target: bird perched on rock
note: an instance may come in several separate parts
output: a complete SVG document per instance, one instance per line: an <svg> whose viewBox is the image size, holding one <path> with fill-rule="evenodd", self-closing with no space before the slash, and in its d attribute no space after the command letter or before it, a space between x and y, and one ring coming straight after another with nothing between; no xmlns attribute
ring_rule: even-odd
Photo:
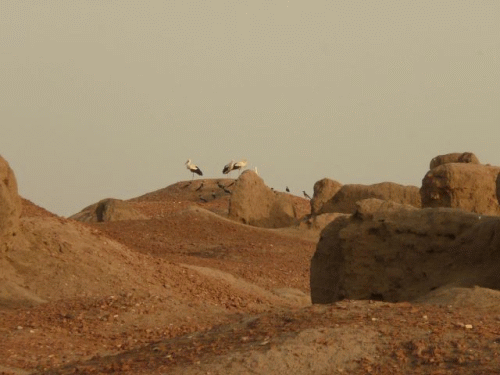
<svg viewBox="0 0 500 375"><path fill-rule="evenodd" d="M231 172L234 168L235 162L234 164L234 160L232 160L227 164L225 165L222 172L224 173L222 174L227 174Z"/></svg>
<svg viewBox="0 0 500 375"><path fill-rule="evenodd" d="M304 197L310 200L311 200L311 198L304 190L303 193Z"/></svg>
<svg viewBox="0 0 500 375"><path fill-rule="evenodd" d="M195 173L201 176L203 175L202 171L195 165L191 163L191 158L190 160L189 158L185 164L187 169L191 171L192 173L192 179L194 179L194 173Z"/></svg>
<svg viewBox="0 0 500 375"><path fill-rule="evenodd" d="M241 170L246 167L247 163L247 161L246 159L242 159L244 160L234 163L233 169L236 170L236 169L240 171L241 174Z"/></svg>
<svg viewBox="0 0 500 375"><path fill-rule="evenodd" d="M288 187L287 185L286 187L286 192L290 192L289 188Z"/></svg>

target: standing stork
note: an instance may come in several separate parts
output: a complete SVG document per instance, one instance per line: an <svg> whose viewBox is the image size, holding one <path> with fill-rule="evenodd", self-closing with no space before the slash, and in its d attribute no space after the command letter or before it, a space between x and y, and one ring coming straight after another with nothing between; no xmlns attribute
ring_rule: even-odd
<svg viewBox="0 0 500 375"><path fill-rule="evenodd" d="M225 165L222 172L224 173L222 174L227 174L231 172L234 168L235 162L234 164L234 160L232 160L227 164Z"/></svg>
<svg viewBox="0 0 500 375"><path fill-rule="evenodd" d="M241 170L247 165L247 161L246 159L242 159L244 160L235 163L233 167L233 169L238 169L240 172L241 175Z"/></svg>
<svg viewBox="0 0 500 375"><path fill-rule="evenodd" d="M203 175L202 171L195 165L191 163L191 158L190 160L189 158L185 164L187 169L191 171L192 173L192 179L194 179L194 173L195 173L201 176Z"/></svg>

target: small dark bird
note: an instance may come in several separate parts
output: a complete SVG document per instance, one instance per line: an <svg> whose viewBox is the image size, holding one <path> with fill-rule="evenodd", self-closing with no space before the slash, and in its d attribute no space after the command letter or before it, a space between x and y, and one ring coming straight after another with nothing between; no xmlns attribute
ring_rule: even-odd
<svg viewBox="0 0 500 375"><path fill-rule="evenodd" d="M187 169L191 171L192 173L192 180L194 177L194 173L195 173L201 176L203 175L202 171L195 165L191 163L191 159L188 159L186 163L185 164Z"/></svg>
<svg viewBox="0 0 500 375"><path fill-rule="evenodd" d="M207 200L201 196L199 197L201 201L206 202L207 202Z"/></svg>
<svg viewBox="0 0 500 375"><path fill-rule="evenodd" d="M195 191L199 191L201 188L202 190L202 188L204 184L203 181L200 185Z"/></svg>
<svg viewBox="0 0 500 375"><path fill-rule="evenodd" d="M311 198L304 190L303 193L304 197L310 200L311 200Z"/></svg>
<svg viewBox="0 0 500 375"><path fill-rule="evenodd" d="M287 185L286 187L286 192L290 192L289 188L288 187Z"/></svg>

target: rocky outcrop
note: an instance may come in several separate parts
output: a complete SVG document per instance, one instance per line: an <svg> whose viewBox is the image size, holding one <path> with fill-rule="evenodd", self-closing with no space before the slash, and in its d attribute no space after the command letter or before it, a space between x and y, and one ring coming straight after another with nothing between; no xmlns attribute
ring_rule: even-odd
<svg viewBox="0 0 500 375"><path fill-rule="evenodd" d="M500 218L483 216L449 208L434 208L418 209L411 206L369 198L358 203L358 207L353 217L339 217L324 229L311 263L311 294L313 303L329 303L343 299L374 299L394 302L415 299L445 285L470 286L476 285L500 290Z"/></svg>
<svg viewBox="0 0 500 375"><path fill-rule="evenodd" d="M489 215L500 215L500 209L498 197L500 167L477 164L452 163L441 165L429 171L422 180L421 195L423 207L447 207L460 209L466 211Z"/></svg>
<svg viewBox="0 0 500 375"><path fill-rule="evenodd" d="M148 219L148 217L134 209L130 203L120 200L111 198L107 198L85 208L80 212L70 217L72 219L83 222L100 222L126 220L137 220Z"/></svg>
<svg viewBox="0 0 500 375"><path fill-rule="evenodd" d="M318 181L314 184L314 194L312 200L310 201L311 207L311 214L316 215L321 212L322 206L334 196L341 188L342 184L336 181L326 178Z"/></svg>
<svg viewBox="0 0 500 375"><path fill-rule="evenodd" d="M451 163L465 163L480 164L478 159L473 153L467 152L462 153L452 153L443 155L439 155L433 158L430 163L430 168L431 170L441 165Z"/></svg>
<svg viewBox="0 0 500 375"><path fill-rule="evenodd" d="M238 179L234 185L230 200L228 217L233 220L254 226L272 228L287 227L298 223L298 221L302 216L302 210L298 202L289 194L274 191L265 185L263 180L253 171L247 169Z"/></svg>
<svg viewBox="0 0 500 375"><path fill-rule="evenodd" d="M318 213L335 212L348 213L352 213L356 211L356 202L365 199L374 198L396 202L396 203L407 204L417 207L421 207L421 201L419 188L412 186L406 186L390 182L384 182L376 184L370 185L351 184L343 185L339 191L328 201L322 206Z"/></svg>
<svg viewBox="0 0 500 375"><path fill-rule="evenodd" d="M0 156L0 251L5 249L7 245L11 242L13 237L16 236L19 230L19 223L22 205L18 192L16 179L14 173L5 159Z"/></svg>

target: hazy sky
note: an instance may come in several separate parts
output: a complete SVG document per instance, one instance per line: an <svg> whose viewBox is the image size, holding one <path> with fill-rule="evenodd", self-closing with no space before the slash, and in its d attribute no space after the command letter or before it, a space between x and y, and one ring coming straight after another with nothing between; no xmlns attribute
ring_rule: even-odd
<svg viewBox="0 0 500 375"><path fill-rule="evenodd" d="M68 216L101 199L109 197L128 199L192 177L183 164L190 157L209 178L222 177L222 167L232 159L247 158L268 185L283 191L287 185L297 195L304 189L311 195L314 183L325 176L343 183L372 183L388 181L419 186L433 156L450 152L473 151L483 163L500 164L500 1L496 0L380 0L336 1L262 0L38 1L0 0L0 153L15 171L21 195L57 214Z"/></svg>

